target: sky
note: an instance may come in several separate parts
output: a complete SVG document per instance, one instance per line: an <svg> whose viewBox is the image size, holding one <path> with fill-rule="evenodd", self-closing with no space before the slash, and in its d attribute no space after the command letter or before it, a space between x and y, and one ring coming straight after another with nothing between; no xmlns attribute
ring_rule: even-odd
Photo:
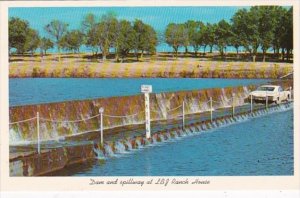
<svg viewBox="0 0 300 198"><path fill-rule="evenodd" d="M182 23L188 20L195 20L212 23L216 23L223 19L229 22L231 18L237 10L248 7L234 7L224 6L212 7L204 6L202 7L33 7L9 8L9 17L18 17L27 20L32 28L36 29L41 36L49 36L44 30L44 26L54 19L60 20L69 24L69 30L80 28L80 25L86 14L92 13L99 18L108 12L114 12L117 16L118 19L126 19L133 22L136 19L140 19L145 23L151 25L156 31L163 32L168 24L172 22L177 23ZM169 51L170 49L166 45L161 47L167 49L162 49L159 51Z"/></svg>

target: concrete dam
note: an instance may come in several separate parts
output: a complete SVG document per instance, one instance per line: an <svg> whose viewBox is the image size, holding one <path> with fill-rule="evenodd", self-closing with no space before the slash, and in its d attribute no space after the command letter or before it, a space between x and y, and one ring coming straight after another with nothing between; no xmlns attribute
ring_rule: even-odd
<svg viewBox="0 0 300 198"><path fill-rule="evenodd" d="M145 138L145 107L143 95L103 98L91 100L75 101L11 107L9 111L10 122L9 129L10 159L10 176L29 176L46 175L72 164L78 163L95 158L102 159L112 156L116 153L120 153L158 142L169 140L173 138L185 136L238 122L275 111L292 108L291 102L279 105L270 105L268 111L262 106L256 106L251 114L247 100L248 94L257 86L253 85L218 89L210 89L153 94L150 94L150 108L152 131L152 138ZM99 112L100 107L104 108L103 124L104 132L104 144L100 143L99 127L101 123ZM37 139L41 140L41 153L36 152ZM185 126L182 126L182 106L184 102ZM288 82L281 86L287 87L292 84ZM39 118L39 125L36 121L37 111ZM210 116L210 110L214 114L212 120ZM236 107L234 117L232 106ZM40 134L36 133L38 127Z"/></svg>

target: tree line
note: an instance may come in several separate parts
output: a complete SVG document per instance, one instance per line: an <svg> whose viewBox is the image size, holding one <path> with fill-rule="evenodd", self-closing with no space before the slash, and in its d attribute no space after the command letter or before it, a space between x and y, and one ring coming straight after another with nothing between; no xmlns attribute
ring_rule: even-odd
<svg viewBox="0 0 300 198"><path fill-rule="evenodd" d="M293 9L291 8L288 10L282 7L276 6L255 6L248 9L241 9L236 12L229 22L222 20L215 24L207 23L206 24L200 21L194 21L190 20L184 23L177 24L171 23L166 27L165 37L166 41L173 49L176 56L180 47L184 47L187 54L188 52L188 47L192 47L196 57L201 47L205 53L207 47L209 47L211 53L214 47L218 50L221 56L224 56L227 47L230 46L235 47L237 55L242 46L252 57L254 62L255 62L258 50L260 48L263 55L263 61L265 61L267 51L272 48L275 55L278 57L289 60L293 49Z"/></svg>
<svg viewBox="0 0 300 198"><path fill-rule="evenodd" d="M63 49L67 51L78 52L81 46L85 45L91 49L96 56L99 49L100 49L104 62L110 53L114 53L116 61L125 60L123 59L133 50L138 60L145 53L154 53L158 42L155 30L149 25L140 20L136 20L132 22L123 19L119 21L113 13L107 13L98 20L94 14L87 14L82 22L81 28L79 29L68 31L68 24L58 20L54 20L44 26L44 30L49 34L50 38L40 37L38 32L30 27L28 21L13 17L9 21L9 52L13 48L15 49L17 54L31 53L33 54L39 47L42 54L46 54L48 50L56 46L58 53Z"/></svg>
<svg viewBox="0 0 300 198"><path fill-rule="evenodd" d="M61 49L77 53L82 45L89 47L96 56L100 50L104 62L109 54L114 54L116 61L124 60L132 51L138 60L145 53L152 54L156 52L156 48L159 42L164 42L173 48L173 53L176 58L180 47L184 47L187 54L190 48L194 49L192 51L196 57L202 47L204 55L208 47L211 53L214 48L218 50L221 57L225 56L228 46L233 46L236 50L238 56L241 48L243 48L255 63L259 49L263 55L263 61L265 61L268 50L272 49L275 56L280 59L287 60L291 58L293 47L293 11L292 7L288 9L280 6L254 6L249 9L239 9L233 16L229 22L222 20L217 23L204 23L200 21L190 20L184 23L172 23L168 24L164 33L163 41L160 41L158 33L150 25L146 24L141 20L130 21L123 19L118 20L115 14L110 12L98 18L93 14L87 14L82 21L80 29L72 30L68 30L68 24L58 20L54 20L44 26L45 31L49 37L40 37L38 31L30 27L28 21L15 17L9 18L9 52L13 49L19 54L30 53L34 54L37 49L41 49L41 54L46 54L49 49L56 47L59 55Z"/></svg>

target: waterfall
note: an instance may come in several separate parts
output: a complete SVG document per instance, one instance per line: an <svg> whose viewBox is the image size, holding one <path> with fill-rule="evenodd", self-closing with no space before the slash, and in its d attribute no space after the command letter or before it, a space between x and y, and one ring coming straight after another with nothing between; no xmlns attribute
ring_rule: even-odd
<svg viewBox="0 0 300 198"><path fill-rule="evenodd" d="M168 132L166 135L168 140L171 140L172 139L171 134L171 132Z"/></svg>
<svg viewBox="0 0 300 198"><path fill-rule="evenodd" d="M105 157L102 151L98 148L93 148L93 150L96 155L97 159L105 159Z"/></svg>
<svg viewBox="0 0 300 198"><path fill-rule="evenodd" d="M211 123L213 128L217 128L218 127L216 123L216 121L214 121Z"/></svg>
<svg viewBox="0 0 300 198"><path fill-rule="evenodd" d="M127 150L132 150L132 145L130 141L131 140L126 140L125 143L126 147L127 145Z"/></svg>
<svg viewBox="0 0 300 198"><path fill-rule="evenodd" d="M20 131L18 130L16 131L15 129L11 128L9 130L9 143L10 145L17 144L24 141L23 140L23 139L21 135L20 136Z"/></svg>
<svg viewBox="0 0 300 198"><path fill-rule="evenodd" d="M143 139L143 140L145 143L145 145L150 145L152 143L146 138Z"/></svg>
<svg viewBox="0 0 300 198"><path fill-rule="evenodd" d="M158 137L159 137L161 142L163 142L165 140L163 135L161 134L159 134Z"/></svg>
<svg viewBox="0 0 300 198"><path fill-rule="evenodd" d="M114 156L114 153L111 146L107 144L104 145L105 155L109 157L110 157Z"/></svg>
<svg viewBox="0 0 300 198"><path fill-rule="evenodd" d="M223 107L230 107L232 104L230 100L229 98L228 100L227 94L226 96L225 90L223 87L221 90L222 93L220 97L221 101Z"/></svg>
<svg viewBox="0 0 300 198"><path fill-rule="evenodd" d="M142 145L140 139L136 139L135 142L136 145L138 149L142 148Z"/></svg>
<svg viewBox="0 0 300 198"><path fill-rule="evenodd" d="M164 119L168 118L167 117L167 110L170 106L170 100L167 100L166 98L166 94L162 93L158 93L160 94L156 94L157 102L158 108L159 106L160 112L161 112Z"/></svg>
<svg viewBox="0 0 300 198"><path fill-rule="evenodd" d="M177 139L178 137L178 135L176 131L173 131L174 138Z"/></svg>
<svg viewBox="0 0 300 198"><path fill-rule="evenodd" d="M116 154L117 153L126 153L126 148L124 144L122 142L118 141L117 141L115 145Z"/></svg>
<svg viewBox="0 0 300 198"><path fill-rule="evenodd" d="M40 120L40 137L42 141L55 140L62 139L67 137L85 133L90 133L94 130L99 129L100 125L98 116L99 108L103 106L105 109L105 114L113 116L121 116L120 118L104 116L104 123L105 129L110 129L116 127L127 126L144 123L144 100L140 94L135 96L127 96L121 97L103 98L91 100L62 102L45 104L39 104L38 108L41 113L39 118L45 118ZM175 115L175 111L171 113L167 110L181 106L184 98L185 104L185 108L186 114L206 111L210 109L209 104L209 96L213 96L214 100L218 100L221 104L213 103L214 108L221 107L231 106L233 102L229 102L232 92L235 93L236 106L244 104L244 100L250 92L247 86L242 87L215 89L211 89L192 91L184 91L169 93L160 93L151 95L151 110L152 120L160 120ZM9 141L10 145L37 141L36 119L30 120L32 121L9 125ZM9 112L9 120L12 122L33 118L36 116L37 105L25 105L27 106L10 107ZM269 108L269 111L276 111L288 108L286 105L279 105L281 106ZM253 115L262 115L267 111L258 111ZM122 117L134 113L141 113L136 116ZM77 122L71 122L75 120L84 120ZM180 113L180 109L177 110L176 113ZM180 119L179 115L176 119ZM68 123L64 121L72 121ZM92 119L86 119L92 117Z"/></svg>

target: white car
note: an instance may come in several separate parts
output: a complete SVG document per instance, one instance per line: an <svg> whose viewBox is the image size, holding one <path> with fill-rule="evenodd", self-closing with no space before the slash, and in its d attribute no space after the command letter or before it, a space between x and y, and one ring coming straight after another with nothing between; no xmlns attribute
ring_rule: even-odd
<svg viewBox="0 0 300 198"><path fill-rule="evenodd" d="M256 102L262 101L261 102L266 101L266 97L268 98L268 102L273 103L271 102L275 102L277 104L281 103L282 101L286 101L290 99L291 97L291 91L289 90L283 90L281 86L273 85L265 85L258 87L256 90L250 93L249 98L249 100L252 94L252 99Z"/></svg>

